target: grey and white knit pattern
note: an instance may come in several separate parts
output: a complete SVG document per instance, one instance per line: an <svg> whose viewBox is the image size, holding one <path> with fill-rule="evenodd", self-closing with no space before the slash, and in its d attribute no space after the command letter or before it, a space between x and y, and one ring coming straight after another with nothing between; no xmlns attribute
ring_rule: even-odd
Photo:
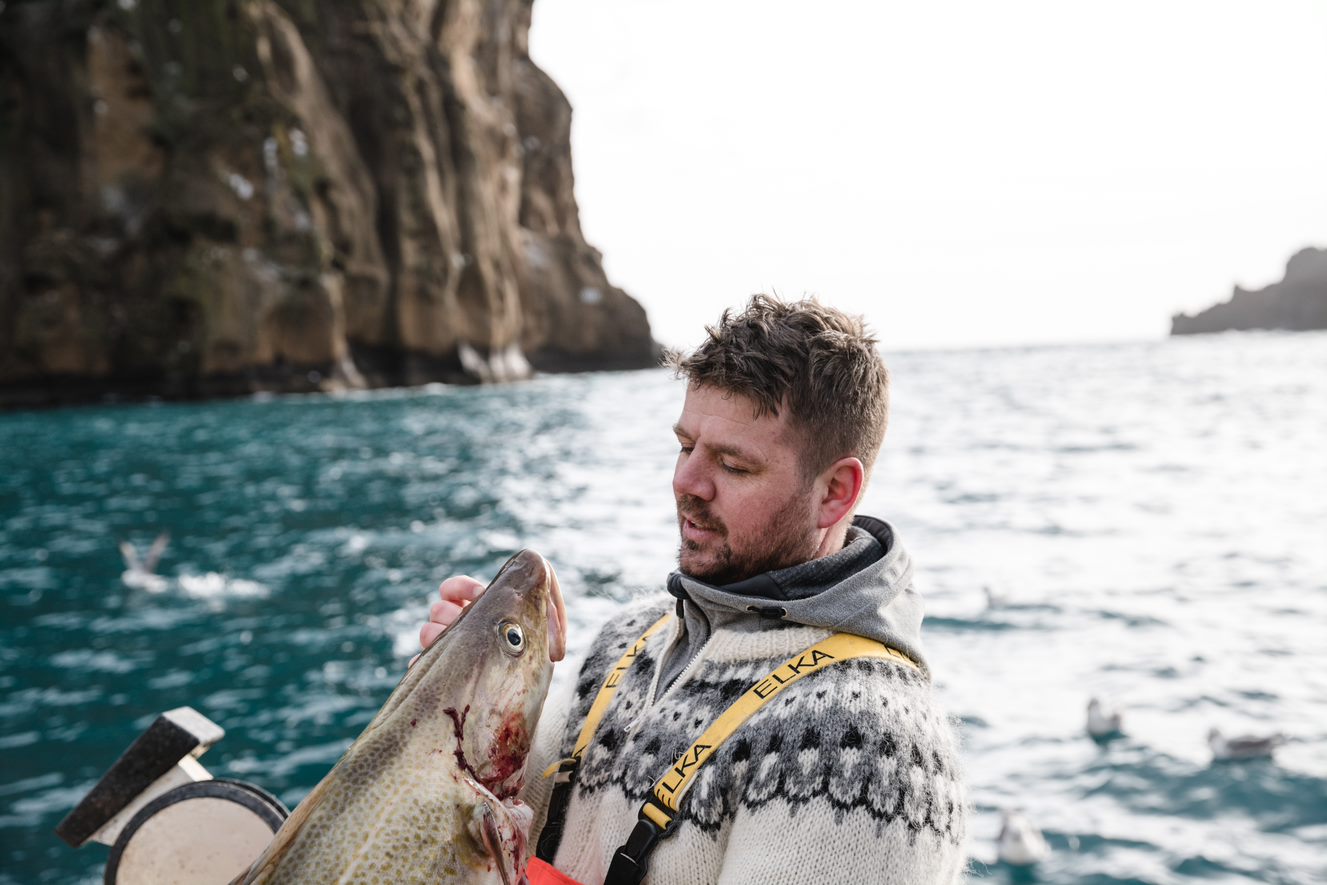
<svg viewBox="0 0 1327 885"><path fill-rule="evenodd" d="M926 676L902 664L876 659L859 659L829 666L782 691L740 729L711 757L685 798L673 832L655 851L648 883L749 882L859 882L928 883L957 881L963 866L966 807L951 724L936 708ZM752 685L790 657L829 635L825 629L767 622L715 631L694 664L650 707L659 661L675 627L654 636L629 670L580 767L556 866L585 883L601 882L613 851L624 841L651 786L721 712ZM606 673L642 632L672 605L670 599L636 608L603 631L583 666L556 753L567 756Z"/></svg>

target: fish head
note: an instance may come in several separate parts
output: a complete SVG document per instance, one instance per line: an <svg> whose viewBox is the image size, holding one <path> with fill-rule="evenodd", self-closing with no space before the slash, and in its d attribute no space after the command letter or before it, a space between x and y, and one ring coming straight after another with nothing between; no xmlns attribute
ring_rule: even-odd
<svg viewBox="0 0 1327 885"><path fill-rule="evenodd" d="M382 708L333 769L301 803L241 881L245 883L310 882L304 863L346 862L348 871L363 860L359 847L346 856L343 846L366 844L365 815L380 823L403 813L423 826L438 824L438 813L420 813L434 802L452 808L459 794L474 814L452 819L470 839L447 839L446 845L456 847L455 859L476 873L497 863L504 882L523 882L524 844L532 814L519 800L526 761L555 663L566 649L566 616L557 576L540 554L525 549L507 561L490 585L414 663ZM403 881L415 857L400 854L380 859L391 872L382 881ZM427 861L441 864L451 853ZM431 873L428 881L443 881Z"/></svg>
<svg viewBox="0 0 1327 885"><path fill-rule="evenodd" d="M526 758L556 661L563 659L566 648L566 616L561 592L554 569L541 554L527 549L512 556L487 587L415 665L421 677L414 689L428 699L431 669L448 673L450 689L432 700L432 705L446 719L437 725L451 730L457 762L463 771L502 801L514 798L522 786Z"/></svg>

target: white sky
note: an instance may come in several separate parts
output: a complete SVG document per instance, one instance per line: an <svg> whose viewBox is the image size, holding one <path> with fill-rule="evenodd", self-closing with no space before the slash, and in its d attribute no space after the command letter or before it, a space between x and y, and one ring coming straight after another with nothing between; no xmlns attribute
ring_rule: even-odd
<svg viewBox="0 0 1327 885"><path fill-rule="evenodd" d="M868 317L887 349L1158 338L1168 333L1170 314L1224 300L1235 283L1255 288L1280 278L1286 258L1305 245L1327 246L1327 2L1176 0L1088 2L875 2L748 0L537 0L531 37L532 56L563 88L574 106L573 153L582 221L588 240L603 251L609 278L645 304L657 339L678 346L698 343L702 325L754 292L811 293Z"/></svg>

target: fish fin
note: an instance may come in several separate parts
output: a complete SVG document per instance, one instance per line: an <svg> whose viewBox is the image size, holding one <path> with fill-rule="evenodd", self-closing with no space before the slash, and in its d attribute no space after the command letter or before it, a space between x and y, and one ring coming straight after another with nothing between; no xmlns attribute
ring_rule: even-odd
<svg viewBox="0 0 1327 885"><path fill-rule="evenodd" d="M479 801L470 822L470 835L495 862L503 885L518 885L524 880L525 849L528 837L529 815L514 814L511 810L482 788L476 788Z"/></svg>
<svg viewBox="0 0 1327 885"><path fill-rule="evenodd" d="M488 851L495 859L503 885L514 885L506 867L502 839L496 817L491 807L486 803L483 807L481 830L483 843Z"/></svg>

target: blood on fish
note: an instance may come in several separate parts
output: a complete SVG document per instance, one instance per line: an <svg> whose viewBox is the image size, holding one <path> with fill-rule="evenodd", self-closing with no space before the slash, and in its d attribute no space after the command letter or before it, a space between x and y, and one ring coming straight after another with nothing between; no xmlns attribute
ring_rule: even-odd
<svg viewBox="0 0 1327 885"><path fill-rule="evenodd" d="M465 720L471 707L467 705L459 714L455 708L444 708L443 713L452 719L456 744L454 754L461 769L474 776L474 772L465 757L463 745Z"/></svg>
<svg viewBox="0 0 1327 885"><path fill-rule="evenodd" d="M454 708L445 708L442 712L452 720L456 744L453 753L460 768L482 783L502 800L519 793L519 785L509 785L509 789L499 790L509 778L523 768L530 745L530 737L522 715L515 712L504 719L488 752L488 776L481 777L470 764L464 753L464 725L470 708L468 704L460 713Z"/></svg>
<svg viewBox="0 0 1327 885"><path fill-rule="evenodd" d="M492 781L494 785L502 784L513 774L522 769L529 751L530 737L524 723L524 717L519 714L512 714L504 720L489 753L489 758L493 772ZM511 794L516 794L514 789Z"/></svg>

